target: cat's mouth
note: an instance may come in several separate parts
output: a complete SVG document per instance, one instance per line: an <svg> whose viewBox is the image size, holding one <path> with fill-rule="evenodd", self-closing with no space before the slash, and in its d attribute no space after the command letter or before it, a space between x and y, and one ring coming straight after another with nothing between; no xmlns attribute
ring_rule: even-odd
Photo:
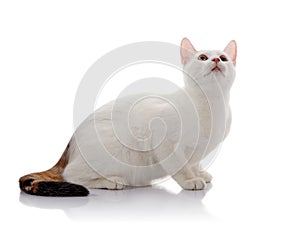
<svg viewBox="0 0 300 225"><path fill-rule="evenodd" d="M222 70L217 66L216 66L210 71L214 71L217 72Z"/></svg>

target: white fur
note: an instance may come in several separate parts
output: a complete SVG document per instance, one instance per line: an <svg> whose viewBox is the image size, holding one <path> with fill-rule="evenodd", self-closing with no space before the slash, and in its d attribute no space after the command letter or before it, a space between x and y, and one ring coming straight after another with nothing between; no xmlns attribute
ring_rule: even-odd
<svg viewBox="0 0 300 225"><path fill-rule="evenodd" d="M154 177L172 176L183 189L204 189L206 185L212 178L207 172L201 171L200 164L201 160L223 140L218 140L210 146L207 152L201 144L209 139L212 129L211 121L212 113L208 100L217 103L221 97L215 93L216 80L224 98L226 124L225 137L228 133L231 121L231 116L229 104L229 92L235 76L235 70L231 55L227 52L217 51L197 51L189 58L185 57L184 70L190 75L185 77L185 90L189 95L194 103L201 126L200 139L194 154L182 168L174 174L168 173L172 168L158 163L174 150L180 136L178 129L178 118L172 106L158 98L151 98L140 101L130 113L129 117L130 123L130 132L121 132L122 139L115 135L116 130L112 118L112 110L114 118L121 117L121 112L114 108L114 101L104 105L82 123L73 136L70 143L69 162L64 171L63 176L66 181L83 185L89 188L121 189L127 186L142 186L151 185ZM106 149L117 159L115 163L108 164L105 160L105 152L98 151L98 142L93 133L95 127ZM184 148L181 152L185 154L191 146L189 137L194 134L192 129L181 135ZM148 165L141 173L130 169L121 169L118 160L135 166ZM211 71L216 64L210 60L224 54L230 61L218 63L221 71ZM137 96L129 96L118 100L121 108L132 105ZM206 54L209 60L203 61L197 59L200 54ZM148 142L141 142L135 137L148 138ZM196 83L203 85L205 94L199 89ZM165 121L154 121L153 118L159 116ZM160 139L164 132L164 142L160 145ZM159 146L159 151L148 151ZM173 98L180 97L178 93L174 93ZM165 132L163 124L167 126L167 131ZM135 151L131 149L139 149L142 151ZM148 128L150 120L151 128ZM128 128L122 126L125 130ZM154 164L159 166L150 166Z"/></svg>

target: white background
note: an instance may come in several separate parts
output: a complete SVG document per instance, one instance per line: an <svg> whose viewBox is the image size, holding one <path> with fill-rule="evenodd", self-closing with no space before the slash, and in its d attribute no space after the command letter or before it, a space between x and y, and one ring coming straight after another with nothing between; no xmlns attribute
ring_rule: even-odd
<svg viewBox="0 0 300 225"><path fill-rule="evenodd" d="M161 222L211 224L299 224L300 181L299 132L300 128L299 83L300 36L299 31L300 16L297 1L177 1L102 1L51 1L0 1L0 91L1 113L0 121L1 143L1 192L2 220L11 223L40 224L69 223L77 221L115 222L119 221L137 224L144 221L157 224ZM224 143L220 154L209 170L214 175L213 186L207 193L181 191L171 180L162 186L167 189L142 189L116 192L96 191L88 198L63 199L34 197L20 194L17 179L24 174L49 168L57 161L73 132L72 111L76 90L85 72L99 57L117 47L139 41L162 41L178 44L184 36L188 36L198 49L223 49L232 38L238 42L237 76L232 91L231 103L233 114L233 121L231 133Z"/></svg>

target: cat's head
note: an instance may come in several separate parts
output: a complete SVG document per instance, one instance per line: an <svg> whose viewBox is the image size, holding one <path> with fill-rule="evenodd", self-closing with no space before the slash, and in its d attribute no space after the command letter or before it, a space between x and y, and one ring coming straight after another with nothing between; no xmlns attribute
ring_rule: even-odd
<svg viewBox="0 0 300 225"><path fill-rule="evenodd" d="M235 69L237 53L237 47L235 41L230 41L223 51L217 50L203 50L197 51L188 39L184 38L181 43L181 59L184 71L190 75L195 82L203 84L213 81L211 80L217 80L223 91L229 91L235 77ZM188 86L191 85L190 79L185 79L185 81Z"/></svg>

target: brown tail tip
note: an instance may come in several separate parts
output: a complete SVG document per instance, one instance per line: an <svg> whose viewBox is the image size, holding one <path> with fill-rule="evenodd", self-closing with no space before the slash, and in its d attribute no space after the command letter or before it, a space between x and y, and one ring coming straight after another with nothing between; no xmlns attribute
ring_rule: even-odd
<svg viewBox="0 0 300 225"><path fill-rule="evenodd" d="M87 196L89 193L88 189L80 185L67 182L45 181L34 181L34 179L28 179L23 181L19 181L20 189L26 193L33 195L45 196L62 197L83 196Z"/></svg>

